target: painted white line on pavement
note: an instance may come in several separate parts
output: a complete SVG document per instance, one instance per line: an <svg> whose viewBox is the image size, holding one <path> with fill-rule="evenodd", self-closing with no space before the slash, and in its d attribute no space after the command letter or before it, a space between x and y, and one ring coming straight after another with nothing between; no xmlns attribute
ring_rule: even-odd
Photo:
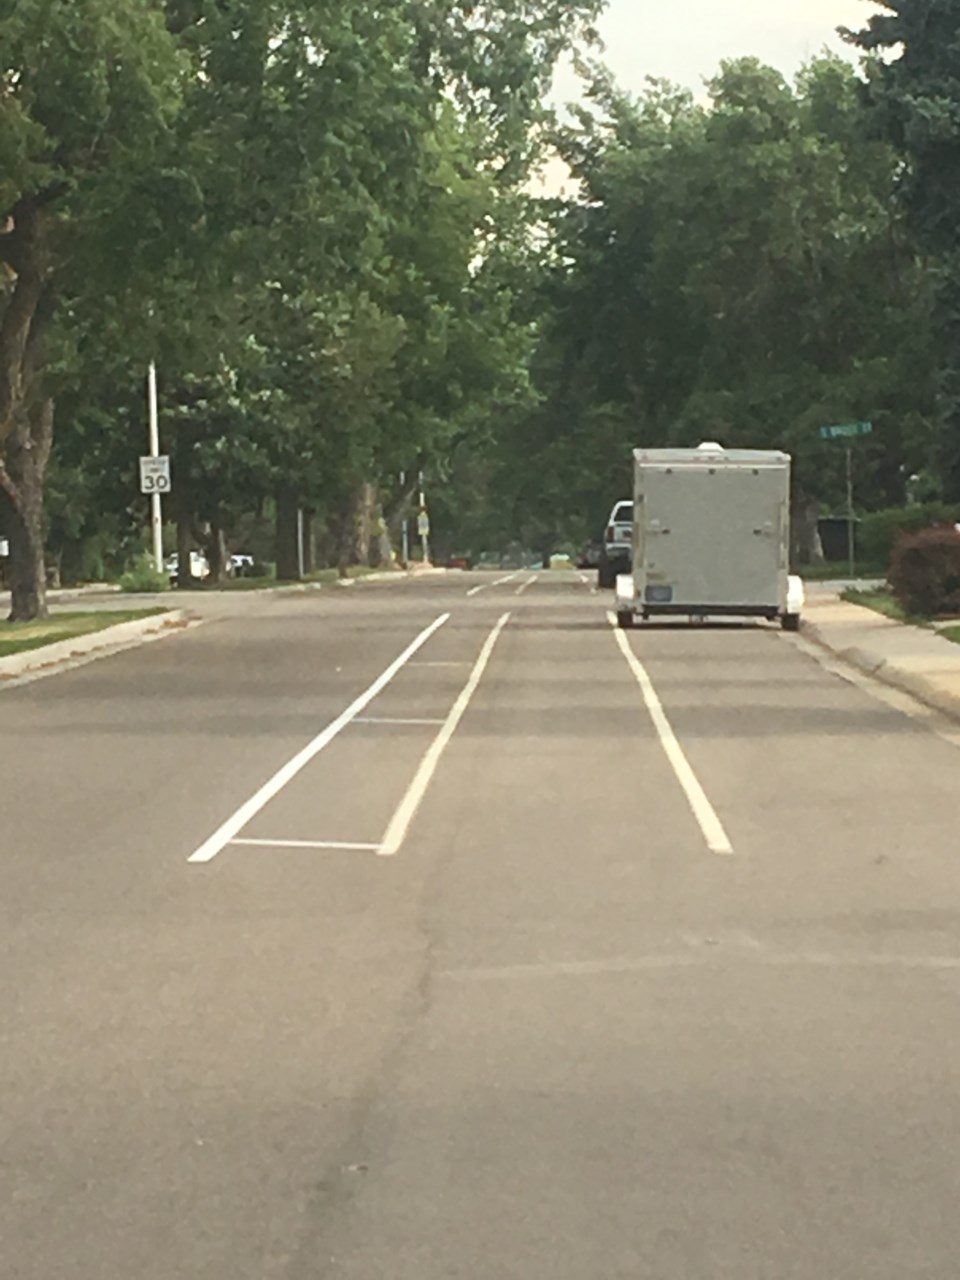
<svg viewBox="0 0 960 1280"><path fill-rule="evenodd" d="M733 848L721 822L688 761L676 736L646 669L631 648L623 632L618 628L615 615L609 612L608 617L618 644L640 687L648 710L665 753L679 781L711 852L720 855L733 855Z"/></svg>
<svg viewBox="0 0 960 1280"><path fill-rule="evenodd" d="M280 848L291 849L328 850L371 852L377 852L379 848L377 844L348 842L316 841L279 839L259 839L237 838L229 842L230 847Z"/></svg>
<svg viewBox="0 0 960 1280"><path fill-rule="evenodd" d="M485 642L467 682L453 706L445 722L424 756L412 782L389 824L379 851L381 856L394 856L399 852L434 776L444 751L455 733L479 685L500 635L511 617L507 612L499 620Z"/></svg>
<svg viewBox="0 0 960 1280"><path fill-rule="evenodd" d="M473 597L493 587L497 587L507 585L513 583L520 575L519 571L515 571L490 583L483 584L473 588L467 592L468 597Z"/></svg>
<svg viewBox="0 0 960 1280"><path fill-rule="evenodd" d="M445 722L439 718L404 718L382 717L355 717L353 723L357 725L380 725L403 726L439 726Z"/></svg>
<svg viewBox="0 0 960 1280"><path fill-rule="evenodd" d="M719 962L751 969L778 968L844 969L853 970L899 970L907 972L956 973L960 968L960 956L875 953L771 953L763 950L728 952L704 949L697 953L662 954L588 961L566 961L487 968L483 967L441 970L436 976L449 982L466 983L628 976L674 969L713 968Z"/></svg>
<svg viewBox="0 0 960 1280"><path fill-rule="evenodd" d="M580 582L585 585L589 585L589 579L585 574L581 573L579 577Z"/></svg>
<svg viewBox="0 0 960 1280"><path fill-rule="evenodd" d="M515 594L519 596L523 594L528 588L536 583L538 579L538 574L534 574L517 588Z"/></svg>
<svg viewBox="0 0 960 1280"><path fill-rule="evenodd" d="M276 797L336 736L386 688L399 672L422 647L450 619L450 613L445 613L428 626L370 686L315 738L278 771L247 801L210 836L187 860L192 863L207 863L216 857L270 801Z"/></svg>
<svg viewBox="0 0 960 1280"><path fill-rule="evenodd" d="M470 664L466 661L433 661L423 660L419 661L410 662L408 666L420 668L454 668L467 666Z"/></svg>

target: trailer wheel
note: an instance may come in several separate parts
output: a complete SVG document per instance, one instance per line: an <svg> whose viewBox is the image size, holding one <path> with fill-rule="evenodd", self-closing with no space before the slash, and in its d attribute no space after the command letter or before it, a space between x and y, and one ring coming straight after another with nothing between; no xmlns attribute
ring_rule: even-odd
<svg viewBox="0 0 960 1280"><path fill-rule="evenodd" d="M598 570L597 584L599 589L604 590L613 588L615 584L616 576L615 572L608 563L602 562Z"/></svg>
<svg viewBox="0 0 960 1280"><path fill-rule="evenodd" d="M632 629L634 625L634 615L632 610L618 610L616 615L618 627L623 630Z"/></svg>
<svg viewBox="0 0 960 1280"><path fill-rule="evenodd" d="M781 626L784 631L793 632L799 631L800 625L800 614L781 614Z"/></svg>

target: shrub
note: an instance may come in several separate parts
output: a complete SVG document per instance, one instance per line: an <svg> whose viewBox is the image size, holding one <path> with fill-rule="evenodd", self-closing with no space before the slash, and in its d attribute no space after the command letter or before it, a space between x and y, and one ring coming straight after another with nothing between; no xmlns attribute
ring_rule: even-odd
<svg viewBox="0 0 960 1280"><path fill-rule="evenodd" d="M895 546L889 576L890 587L895 597L908 614L933 617L960 612L960 532L952 525L945 525L913 534L904 534Z"/></svg>
<svg viewBox="0 0 960 1280"><path fill-rule="evenodd" d="M960 507L940 502L931 502L881 510L864 516L858 525L857 544L860 557L866 564L888 566L899 537L905 533L915 533L935 526L960 521Z"/></svg>
<svg viewBox="0 0 960 1280"><path fill-rule="evenodd" d="M169 578L167 574L156 569L152 556L144 552L129 570L120 577L120 589L126 593L154 593L168 590L170 586Z"/></svg>

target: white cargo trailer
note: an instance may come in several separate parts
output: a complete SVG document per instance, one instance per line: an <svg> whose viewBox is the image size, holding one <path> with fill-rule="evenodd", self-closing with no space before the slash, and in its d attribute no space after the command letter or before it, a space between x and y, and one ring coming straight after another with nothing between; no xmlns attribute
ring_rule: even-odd
<svg viewBox="0 0 960 1280"><path fill-rule="evenodd" d="M776 451L727 450L710 442L695 449L642 449L634 451L634 518L632 575L617 579L617 621L622 628L632 626L636 618L750 616L780 621L785 630L798 628L803 599L803 582L789 574L790 536L790 456Z"/></svg>

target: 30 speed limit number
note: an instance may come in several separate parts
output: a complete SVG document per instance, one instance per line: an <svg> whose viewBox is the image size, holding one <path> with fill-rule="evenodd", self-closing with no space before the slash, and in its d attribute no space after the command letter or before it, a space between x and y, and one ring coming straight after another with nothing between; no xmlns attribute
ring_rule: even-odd
<svg viewBox="0 0 960 1280"><path fill-rule="evenodd" d="M142 494L168 494L171 489L171 472L169 456L149 456L140 458L140 485Z"/></svg>

